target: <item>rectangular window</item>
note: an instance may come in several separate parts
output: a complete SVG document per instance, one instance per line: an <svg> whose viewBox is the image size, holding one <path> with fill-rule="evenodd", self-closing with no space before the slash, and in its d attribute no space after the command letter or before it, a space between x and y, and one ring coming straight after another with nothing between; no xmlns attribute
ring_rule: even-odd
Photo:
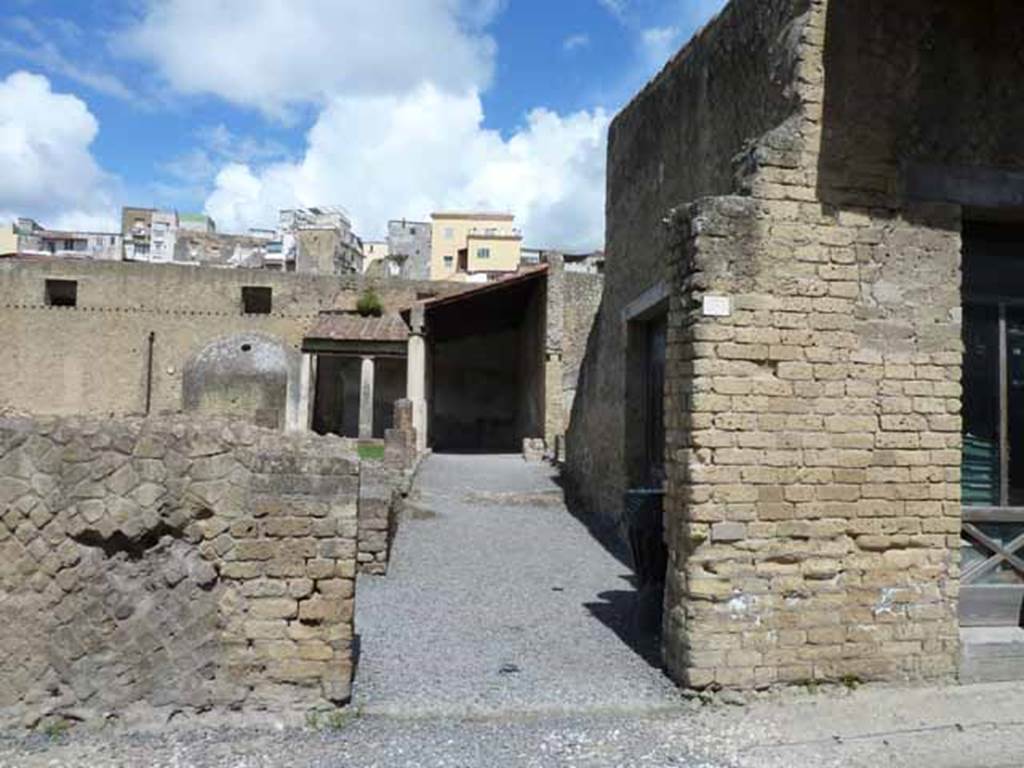
<svg viewBox="0 0 1024 768"><path fill-rule="evenodd" d="M49 279L45 281L45 303L48 306L65 307L77 307L77 281L70 280Z"/></svg>
<svg viewBox="0 0 1024 768"><path fill-rule="evenodd" d="M444 230L444 238L447 240L452 240L454 237L454 229L451 227L445 227Z"/></svg>
<svg viewBox="0 0 1024 768"><path fill-rule="evenodd" d="M477 258L481 260L485 260L490 258L490 248L478 248L476 254Z"/></svg>
<svg viewBox="0 0 1024 768"><path fill-rule="evenodd" d="M962 502L969 506L1001 506L1000 434L1001 430L1000 395L1000 311L999 306L967 305L963 313L964 363L963 368L963 433Z"/></svg>
<svg viewBox="0 0 1024 768"><path fill-rule="evenodd" d="M243 312L246 314L270 314L272 310L272 288L259 286L246 286L242 288L242 294Z"/></svg>
<svg viewBox="0 0 1024 768"><path fill-rule="evenodd" d="M454 257L450 255L447 255L443 257L444 266L449 269L452 268L454 261Z"/></svg>

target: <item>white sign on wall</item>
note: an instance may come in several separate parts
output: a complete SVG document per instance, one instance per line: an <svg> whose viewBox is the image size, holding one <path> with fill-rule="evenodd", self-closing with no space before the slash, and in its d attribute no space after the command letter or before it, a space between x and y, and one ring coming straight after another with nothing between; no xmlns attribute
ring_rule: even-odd
<svg viewBox="0 0 1024 768"><path fill-rule="evenodd" d="M725 296L715 296L709 295L703 297L703 315L710 317L729 317L732 313L732 304L731 297Z"/></svg>

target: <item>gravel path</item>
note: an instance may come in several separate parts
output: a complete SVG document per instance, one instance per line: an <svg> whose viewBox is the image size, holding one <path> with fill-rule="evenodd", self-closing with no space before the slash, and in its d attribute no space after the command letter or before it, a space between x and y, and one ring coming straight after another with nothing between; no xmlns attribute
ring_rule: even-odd
<svg viewBox="0 0 1024 768"><path fill-rule="evenodd" d="M403 716L652 712L676 709L681 705L680 693L658 668L650 665L633 646L641 647L631 632L635 594L629 581L630 570L607 552L565 508L552 468L526 463L518 456L430 456L416 479L415 502L436 516L401 523L388 576L359 579L356 624L362 643L354 699L363 712Z"/></svg>

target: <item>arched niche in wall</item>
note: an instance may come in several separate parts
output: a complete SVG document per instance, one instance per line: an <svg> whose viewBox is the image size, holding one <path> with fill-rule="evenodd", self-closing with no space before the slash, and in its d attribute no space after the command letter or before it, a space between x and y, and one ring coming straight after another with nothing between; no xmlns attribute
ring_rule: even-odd
<svg viewBox="0 0 1024 768"><path fill-rule="evenodd" d="M279 340L263 334L243 333L218 340L205 347L186 364L183 382L183 404L185 412L200 413L242 419L259 426L281 430L288 424L290 411L294 408L301 368L301 354Z"/></svg>

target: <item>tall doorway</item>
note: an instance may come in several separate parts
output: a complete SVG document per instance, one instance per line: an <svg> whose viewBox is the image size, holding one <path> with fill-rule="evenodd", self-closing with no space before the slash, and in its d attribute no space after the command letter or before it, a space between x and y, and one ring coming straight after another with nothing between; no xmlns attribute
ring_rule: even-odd
<svg viewBox="0 0 1024 768"><path fill-rule="evenodd" d="M1024 226L987 222L964 224L963 388L962 409L963 424L962 489L963 510L960 615L962 626L1024 627L1024 417Z"/></svg>

